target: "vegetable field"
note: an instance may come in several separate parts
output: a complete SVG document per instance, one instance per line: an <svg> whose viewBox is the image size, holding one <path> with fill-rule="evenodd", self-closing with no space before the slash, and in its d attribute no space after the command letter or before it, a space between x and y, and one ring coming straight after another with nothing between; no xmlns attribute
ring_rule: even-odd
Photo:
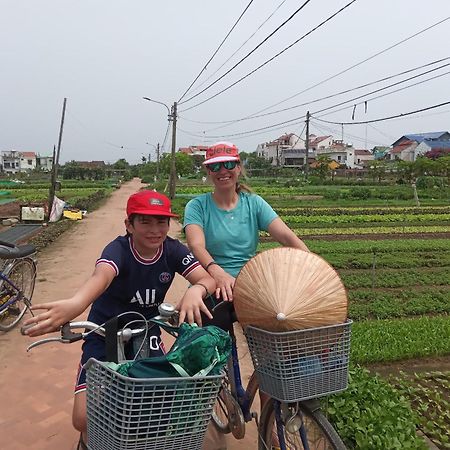
<svg viewBox="0 0 450 450"><path fill-rule="evenodd" d="M349 301L349 317L354 320L351 359L353 365L349 389L345 393L331 397L327 406L330 417L350 448L373 449L402 448L419 449L427 447L417 430L443 449L450 448L449 398L450 390L450 188L419 190L420 206L416 206L410 186L341 187L337 186L287 186L266 180L264 184L252 179L251 184L255 191L266 199L294 232L304 240L310 250L320 255L337 270L348 291ZM206 185L180 188L179 209L191 197L210 190ZM385 372L394 375L390 382L375 376L372 367L389 367ZM277 246L266 233L262 233L259 251ZM409 361L415 372L403 373L398 368L408 367ZM420 366L422 360L427 362L426 370Z"/></svg>

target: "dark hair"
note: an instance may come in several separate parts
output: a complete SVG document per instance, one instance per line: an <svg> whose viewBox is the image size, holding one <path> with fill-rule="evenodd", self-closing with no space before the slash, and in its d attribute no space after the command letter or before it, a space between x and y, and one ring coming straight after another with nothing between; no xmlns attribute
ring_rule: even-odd
<svg viewBox="0 0 450 450"><path fill-rule="evenodd" d="M145 214L132 213L128 218L129 222L133 225L134 225L134 220L138 217L142 217L147 215ZM167 218L168 222L169 225L170 223L170 217L162 216L152 215L152 217L165 218Z"/></svg>

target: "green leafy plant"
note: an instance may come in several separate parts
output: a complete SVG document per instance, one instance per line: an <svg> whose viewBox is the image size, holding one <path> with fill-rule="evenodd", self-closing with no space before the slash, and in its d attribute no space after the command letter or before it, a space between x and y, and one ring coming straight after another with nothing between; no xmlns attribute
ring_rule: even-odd
<svg viewBox="0 0 450 450"><path fill-rule="evenodd" d="M337 431L349 448L369 450L399 450L410 449L423 450L428 449L423 440L416 435L416 426L418 419L411 409L409 402L387 383L377 376L371 375L367 370L357 366L350 370L348 389L342 393L330 397L325 405L326 412L333 423Z"/></svg>

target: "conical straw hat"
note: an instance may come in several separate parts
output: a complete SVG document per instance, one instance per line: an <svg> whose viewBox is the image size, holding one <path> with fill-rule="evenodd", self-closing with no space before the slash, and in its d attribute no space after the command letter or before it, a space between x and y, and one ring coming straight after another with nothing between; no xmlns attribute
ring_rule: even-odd
<svg viewBox="0 0 450 450"><path fill-rule="evenodd" d="M344 323L347 318L348 303L346 290L336 271L322 258L318 255L297 249L284 247L264 251L248 261L237 276L233 290L234 304L237 317L242 326L251 325L270 331L278 331L295 330Z"/></svg>

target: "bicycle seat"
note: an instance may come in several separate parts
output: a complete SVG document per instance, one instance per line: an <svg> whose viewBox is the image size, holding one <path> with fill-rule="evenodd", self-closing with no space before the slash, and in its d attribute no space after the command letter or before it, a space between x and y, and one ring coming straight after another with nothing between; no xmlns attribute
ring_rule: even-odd
<svg viewBox="0 0 450 450"><path fill-rule="evenodd" d="M18 246L14 244L4 241L0 241L0 259L4 259L4 260L20 258L28 256L36 252L36 248L30 244Z"/></svg>
<svg viewBox="0 0 450 450"><path fill-rule="evenodd" d="M226 331L229 331L233 323L237 321L233 303L227 301L223 301L222 298L216 299L214 296L210 295L203 300L208 309L213 315L213 319L212 320L202 313L202 321L203 325L214 325Z"/></svg>

